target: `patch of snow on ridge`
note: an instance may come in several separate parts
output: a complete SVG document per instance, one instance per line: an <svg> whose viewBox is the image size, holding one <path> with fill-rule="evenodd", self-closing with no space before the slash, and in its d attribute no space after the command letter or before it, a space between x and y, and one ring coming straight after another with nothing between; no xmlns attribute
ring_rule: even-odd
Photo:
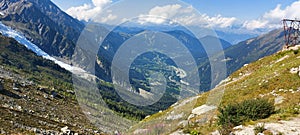
<svg viewBox="0 0 300 135"><path fill-rule="evenodd" d="M42 56L44 58L52 61L59 65L61 67L73 73L75 72L78 73L83 73L87 72L82 69L77 67L75 67L70 65L56 59L52 57L30 41L26 39L23 35L16 31L5 25L0 21L0 33L5 36L8 37L13 38L18 42L34 52L39 56Z"/></svg>
<svg viewBox="0 0 300 135"><path fill-rule="evenodd" d="M246 44L248 45L254 41L256 39L251 39L247 40L247 43Z"/></svg>

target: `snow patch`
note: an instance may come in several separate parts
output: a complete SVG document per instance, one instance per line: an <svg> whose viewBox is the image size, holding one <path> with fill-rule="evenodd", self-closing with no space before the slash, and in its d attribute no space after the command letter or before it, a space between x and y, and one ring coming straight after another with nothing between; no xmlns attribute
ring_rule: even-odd
<svg viewBox="0 0 300 135"><path fill-rule="evenodd" d="M247 44L246 42L247 45L253 42L254 40L255 39L251 39L247 40Z"/></svg>
<svg viewBox="0 0 300 135"><path fill-rule="evenodd" d="M30 50L31 50L37 54L38 56L42 56L44 58L52 61L59 65L61 67L73 73L87 73L83 69L76 67L70 65L58 60L53 57L52 57L42 50L36 45L32 43L32 42L28 40L20 33L3 24L4 23L0 22L0 33L5 36L8 37L13 38L18 42L23 45Z"/></svg>
<svg viewBox="0 0 300 135"><path fill-rule="evenodd" d="M232 58L228 57L225 59L221 60L221 62L225 62L233 60Z"/></svg>

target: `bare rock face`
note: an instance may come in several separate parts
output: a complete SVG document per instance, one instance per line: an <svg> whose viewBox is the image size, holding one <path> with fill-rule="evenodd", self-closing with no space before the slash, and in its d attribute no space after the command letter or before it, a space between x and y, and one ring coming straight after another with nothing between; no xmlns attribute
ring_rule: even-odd
<svg viewBox="0 0 300 135"><path fill-rule="evenodd" d="M39 46L44 51L51 55L65 57L70 57L74 51L74 47L82 29L84 28L84 24L68 15L61 10L54 4L49 0L0 0L0 20L4 24L13 28L23 33L27 39L31 40L35 44Z"/></svg>

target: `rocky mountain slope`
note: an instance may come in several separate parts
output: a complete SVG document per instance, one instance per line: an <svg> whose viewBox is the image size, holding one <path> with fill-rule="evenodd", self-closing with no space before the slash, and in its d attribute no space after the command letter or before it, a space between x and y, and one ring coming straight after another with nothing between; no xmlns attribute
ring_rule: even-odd
<svg viewBox="0 0 300 135"><path fill-rule="evenodd" d="M299 68L300 64L300 54L298 49L295 50L283 51L261 59L257 61L244 66L222 81L222 83L215 88L198 96L178 102L165 111L155 114L145 119L140 123L131 129L129 134L154 134L158 133L163 134L170 134L177 135L194 133L195 134L218 134L219 125L217 125L218 118L216 117L219 113L216 109L221 106L225 106L229 104L238 103L248 99L263 98L273 102L276 109L275 113L268 118L255 121L251 121L242 126L235 127L233 132L236 134L254 134L254 129L258 123L265 123L264 133L281 134L300 134L300 127L298 126L296 121L300 118L299 114L300 102L299 98L300 94L300 72ZM214 104L210 102L212 97L218 97L212 95L223 93L223 88L225 88L223 96L220 104ZM187 111L189 108L193 108L189 112ZM294 120L293 117L297 117Z"/></svg>
<svg viewBox="0 0 300 135"><path fill-rule="evenodd" d="M22 33L35 44L51 56L59 56L68 59L72 56L76 42L84 26L84 24L66 14L62 11L54 4L49 0L23 0L19 1L1 0L0 4L1 6L0 13L1 11L0 19L3 23ZM220 40L225 50L226 60L219 60L222 61L226 61L228 68L228 75L238 69L245 64L256 60L264 56L272 54L279 50L281 47L281 38L283 37L280 31L273 31L268 35L257 38L252 38L253 42L247 41L241 42L236 45L232 46L227 42L223 40ZM145 30L140 28L134 29L127 29L121 27L108 35L107 39L100 48L99 51L95 74L100 78L107 81L111 81L110 72L110 62L112 59L114 54L120 45L125 41L136 34ZM205 91L211 89L210 74L210 66L204 50L196 40L188 34L182 30L171 30L163 29L163 32L171 35L184 43L190 50L199 65L199 69L203 70L200 75L203 81L200 89ZM85 52L81 52L80 58L83 60L76 60L82 62L83 61L89 58ZM266 42L268 37L271 38L278 38L275 40L269 40L272 42ZM199 40L213 39L211 37L205 37ZM221 78L215 82L222 80L224 78ZM100 29L94 28L96 30Z"/></svg>
<svg viewBox="0 0 300 135"><path fill-rule="evenodd" d="M270 31L270 32L260 36L253 38L247 40L239 43L225 50L225 56L227 59L227 69L229 70L229 74L230 74L235 71L242 67L244 64L248 64L259 59L269 55L271 55L277 52L283 48L284 42L284 34L282 29L275 29L277 30Z"/></svg>
<svg viewBox="0 0 300 135"><path fill-rule="evenodd" d="M26 38L32 42L37 45L46 52L51 55L69 58L72 56L74 49L76 43L82 29L83 29L84 25L83 23L73 18L62 11L53 3L49 0L0 0L0 13L1 11L0 19L2 23L15 29L24 34Z"/></svg>
<svg viewBox="0 0 300 135"><path fill-rule="evenodd" d="M57 134L69 131L80 133L95 133L94 131L101 132L93 125L89 121L85 116L76 100L71 81L71 73L60 67L53 62L36 55L36 54L26 48L13 39L0 35L0 114L0 134L12 134L19 133L28 134L33 133L38 134L55 133Z"/></svg>
<svg viewBox="0 0 300 135"><path fill-rule="evenodd" d="M228 76L245 65L255 61L266 56L272 55L282 49L284 44L284 35L283 30L279 29L277 29L265 34L261 35L260 36L243 41L235 45L233 45L227 48L225 48L223 53L225 57L225 59L220 59L218 58L220 54L217 54L211 58L210 59L210 60L214 60L220 62L225 62L227 67L226 69L227 75ZM222 80L225 78L218 78L212 82L211 79L211 67L210 62L209 60L204 58L205 59L200 59L199 71L201 71L200 78L203 78L201 84L201 90L206 91L211 89ZM226 70L221 70L220 70L222 72ZM213 86L210 84L214 84ZM221 74L223 73L218 73Z"/></svg>
<svg viewBox="0 0 300 135"><path fill-rule="evenodd" d="M2 23L9 26L23 34L31 41L41 48L44 51L51 55L62 57L68 59L72 56L76 42L84 25L77 20L69 16L62 11L49 0L22 0L18 1L6 0L0 0L0 19ZM168 95L160 102L152 106L144 107L137 107L128 103L121 99L112 86L110 73L111 61L118 48L128 39L136 34L145 30L131 32L119 30L110 33L107 39L100 48L96 62L96 76L106 81L99 84L100 92L107 104L122 116L136 120L142 119L146 116L167 108L177 100L173 97ZM281 30L275 30L267 34L245 41L241 42L236 45L231 46L228 42L221 40L224 50L226 59L218 59L217 54L214 60L220 62L226 62L227 66L227 76L240 68L244 65L257 60L263 57L274 53L281 49L283 40L283 35ZM182 31L166 31L164 32L176 38L189 48L197 62L199 69L199 75L201 79L201 91L207 91L212 88L224 78L218 78L212 82L211 79L211 66L205 52L201 46L197 39ZM146 66L156 70L158 66L152 65L163 65L160 63L151 63L151 59L144 57L140 57L140 59L136 60L137 66L132 68L133 69L131 81L137 91L141 89L149 90L149 83L145 72L141 72ZM158 61L165 60L166 64L173 65L170 60L155 54L155 57L159 57ZM210 39L216 40L216 37L205 37L200 39L209 42ZM79 61L88 61L83 51ZM178 92L177 89L171 86L169 91ZM98 39L97 35L92 35L91 39ZM30 65L36 67L37 62ZM167 71L168 74L173 73Z"/></svg>

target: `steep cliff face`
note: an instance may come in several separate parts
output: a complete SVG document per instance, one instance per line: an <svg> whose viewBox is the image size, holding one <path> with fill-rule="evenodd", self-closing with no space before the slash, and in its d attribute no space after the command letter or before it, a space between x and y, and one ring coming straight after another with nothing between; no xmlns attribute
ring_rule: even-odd
<svg viewBox="0 0 300 135"><path fill-rule="evenodd" d="M4 24L9 26L19 31L25 35L29 39L34 43L38 45L44 51L51 55L63 57L69 57L72 55L78 36L79 38L80 33L84 26L84 24L68 15L62 11L54 4L49 0L0 0L0 10L1 14L0 19Z"/></svg>

